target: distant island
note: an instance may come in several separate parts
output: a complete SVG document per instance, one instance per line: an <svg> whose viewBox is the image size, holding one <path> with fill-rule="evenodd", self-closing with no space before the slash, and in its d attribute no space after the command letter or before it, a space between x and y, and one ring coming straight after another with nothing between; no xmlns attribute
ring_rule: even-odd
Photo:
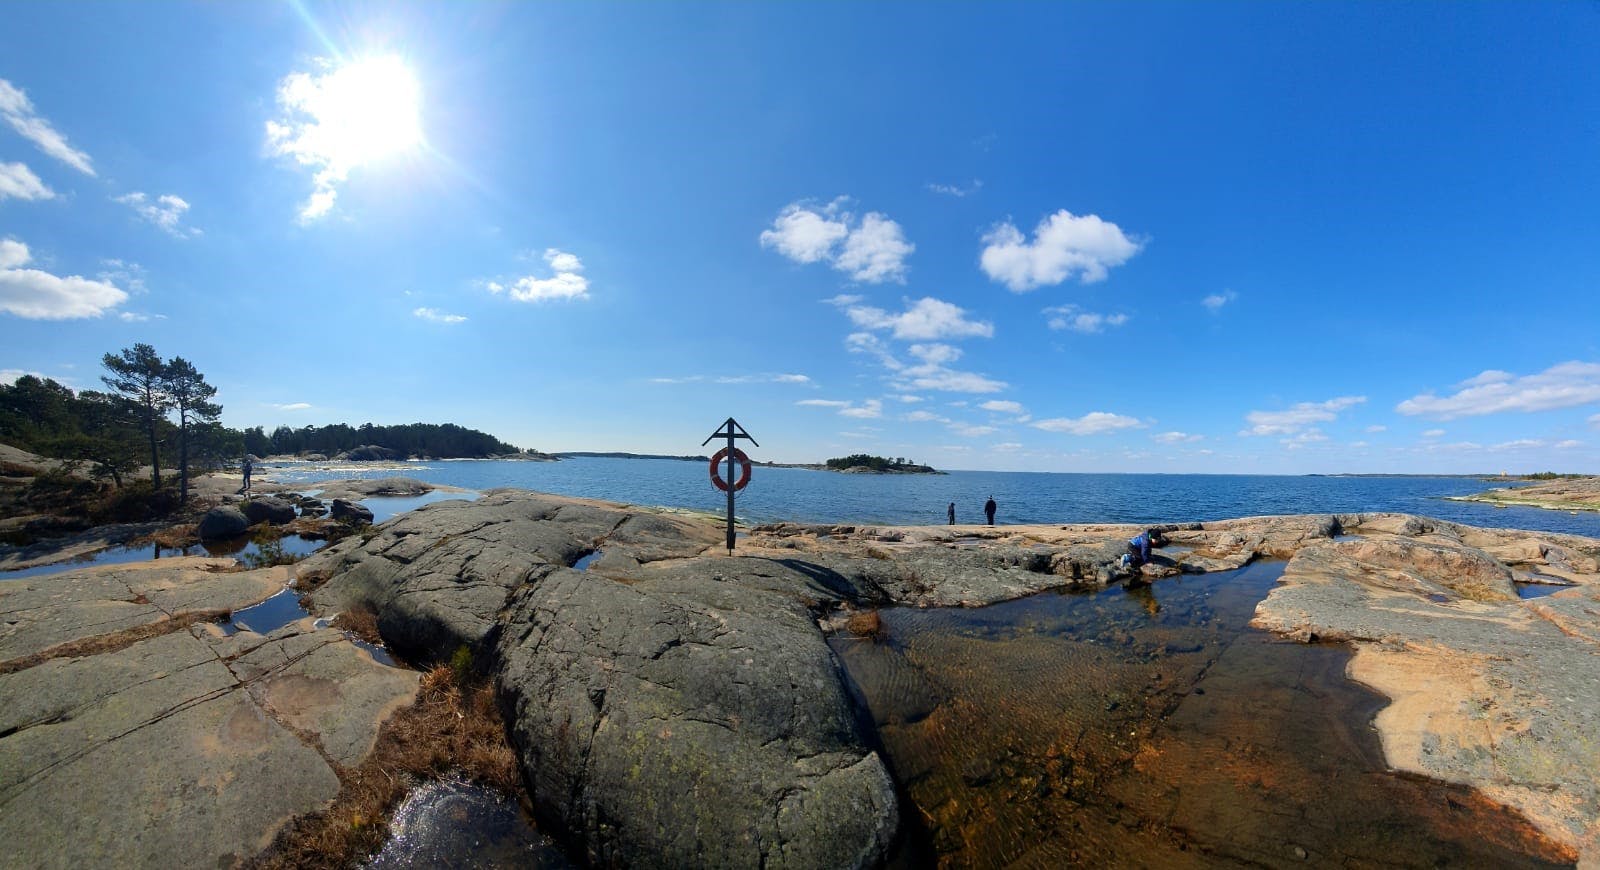
<svg viewBox="0 0 1600 870"><path fill-rule="evenodd" d="M826 460L824 467L828 470L849 473L910 474L941 474L945 473L933 468L904 458L891 459L867 454L855 454L848 456Z"/></svg>
<svg viewBox="0 0 1600 870"><path fill-rule="evenodd" d="M550 459L548 455L532 450L523 450L484 432L449 423L437 424L416 423L395 425L377 425L366 423L354 427L342 422L326 426L278 427L269 434L261 426L248 428L242 432L244 451L252 455L372 461L409 459L499 458Z"/></svg>

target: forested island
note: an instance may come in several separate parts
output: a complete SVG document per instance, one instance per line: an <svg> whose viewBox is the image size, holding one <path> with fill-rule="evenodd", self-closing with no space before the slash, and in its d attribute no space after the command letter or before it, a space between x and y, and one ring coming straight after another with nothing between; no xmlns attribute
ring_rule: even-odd
<svg viewBox="0 0 1600 870"><path fill-rule="evenodd" d="M824 467L829 470L854 473L887 473L924 474L940 474L944 473L926 465L919 464L902 457L893 459L865 454L855 454L844 457L827 459Z"/></svg>

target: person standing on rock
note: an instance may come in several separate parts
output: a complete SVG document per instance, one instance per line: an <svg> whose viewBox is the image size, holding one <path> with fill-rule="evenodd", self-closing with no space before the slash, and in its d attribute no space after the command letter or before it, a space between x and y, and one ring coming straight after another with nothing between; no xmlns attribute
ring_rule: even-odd
<svg viewBox="0 0 1600 870"><path fill-rule="evenodd" d="M950 502L947 508L948 525L955 525L955 502Z"/></svg>
<svg viewBox="0 0 1600 870"><path fill-rule="evenodd" d="M984 506L984 511L987 518L987 524L991 526L995 525L995 517L997 509L997 505L991 494Z"/></svg>
<svg viewBox="0 0 1600 870"><path fill-rule="evenodd" d="M243 482L240 492L242 494L248 494L251 486L251 477L253 469L252 459L248 454L243 458L242 465Z"/></svg>

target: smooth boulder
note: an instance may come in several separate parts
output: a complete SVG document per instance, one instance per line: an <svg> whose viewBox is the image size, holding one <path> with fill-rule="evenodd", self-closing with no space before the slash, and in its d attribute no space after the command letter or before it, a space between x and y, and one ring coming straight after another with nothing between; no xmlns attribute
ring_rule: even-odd
<svg viewBox="0 0 1600 870"><path fill-rule="evenodd" d="M371 523L374 518L372 511L360 503L343 499L335 499L331 503L331 517L336 520L349 520L359 523Z"/></svg>
<svg viewBox="0 0 1600 870"><path fill-rule="evenodd" d="M248 517L238 509L230 506L223 506L209 509L198 524L197 533L202 540L213 540L236 537L245 533L251 523Z"/></svg>
<svg viewBox="0 0 1600 870"><path fill-rule="evenodd" d="M276 525L287 524L297 518L294 506L287 501L273 496L259 496L251 499L244 504L244 512L251 524L265 522Z"/></svg>

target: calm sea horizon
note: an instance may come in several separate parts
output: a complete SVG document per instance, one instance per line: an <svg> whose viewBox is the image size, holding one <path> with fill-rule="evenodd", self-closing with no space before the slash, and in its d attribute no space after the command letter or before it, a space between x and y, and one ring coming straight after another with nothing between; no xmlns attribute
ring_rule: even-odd
<svg viewBox="0 0 1600 870"><path fill-rule="evenodd" d="M1497 485L1478 478L1177 474L1120 474L960 471L937 475L846 474L808 469L755 467L749 486L737 495L736 513L742 521L916 525L945 524L947 504L955 502L958 523L981 523L983 501L992 496L998 504L998 524L1136 523L1147 524L1216 520L1269 514L1403 512L1480 526L1559 532L1600 537L1600 513L1556 511L1446 500L1487 490ZM667 459L579 457L550 462L503 460L416 461L386 464L265 462L257 468L260 478L310 488L321 480L402 476L478 491L507 486L563 495L722 513L726 497L712 486L705 462Z"/></svg>

